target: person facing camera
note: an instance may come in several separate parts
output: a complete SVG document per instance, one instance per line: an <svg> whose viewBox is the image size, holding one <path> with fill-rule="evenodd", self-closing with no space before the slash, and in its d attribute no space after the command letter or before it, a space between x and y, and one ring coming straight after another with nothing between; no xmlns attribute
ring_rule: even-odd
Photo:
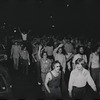
<svg viewBox="0 0 100 100"><path fill-rule="evenodd" d="M68 86L69 96L74 98L77 99L78 98L79 99L83 99L85 97L86 93L86 83L88 83L93 90L96 91L97 91L96 86L91 76L90 75L89 71L87 70L83 67L84 63L84 60L82 58L78 58L75 62L76 66L75 65L76 68L72 71L70 75L69 82Z"/></svg>
<svg viewBox="0 0 100 100"><path fill-rule="evenodd" d="M61 81L61 65L59 61L55 61L53 64L53 70L49 72L46 76L45 82L45 86L47 91L47 98L57 99L62 97L61 90L61 86L60 88L61 83L60 79Z"/></svg>

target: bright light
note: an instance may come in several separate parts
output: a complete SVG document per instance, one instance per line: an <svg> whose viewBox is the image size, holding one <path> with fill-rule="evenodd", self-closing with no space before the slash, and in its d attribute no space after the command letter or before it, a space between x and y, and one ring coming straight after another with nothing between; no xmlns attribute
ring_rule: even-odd
<svg viewBox="0 0 100 100"><path fill-rule="evenodd" d="M67 7L69 7L69 4L67 4Z"/></svg>

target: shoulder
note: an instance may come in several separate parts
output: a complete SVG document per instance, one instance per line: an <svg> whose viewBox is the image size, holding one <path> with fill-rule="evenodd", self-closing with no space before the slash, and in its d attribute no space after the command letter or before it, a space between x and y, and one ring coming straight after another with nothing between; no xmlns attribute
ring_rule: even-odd
<svg viewBox="0 0 100 100"><path fill-rule="evenodd" d="M90 74L88 70L87 69L83 69L83 75L86 76Z"/></svg>
<svg viewBox="0 0 100 100"><path fill-rule="evenodd" d="M71 71L71 75L75 76L77 74L77 70L75 69Z"/></svg>
<svg viewBox="0 0 100 100"><path fill-rule="evenodd" d="M48 72L46 76L47 78L51 79L52 78L51 73L52 72Z"/></svg>

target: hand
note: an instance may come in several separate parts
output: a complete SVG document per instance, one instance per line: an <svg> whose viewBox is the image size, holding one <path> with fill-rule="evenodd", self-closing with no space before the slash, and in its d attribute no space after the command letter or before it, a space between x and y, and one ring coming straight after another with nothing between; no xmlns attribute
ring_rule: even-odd
<svg viewBox="0 0 100 100"><path fill-rule="evenodd" d="M30 65L30 62L28 62L28 65Z"/></svg>
<svg viewBox="0 0 100 100"><path fill-rule="evenodd" d="M68 67L68 70L71 71L71 67Z"/></svg>
<svg viewBox="0 0 100 100"><path fill-rule="evenodd" d="M39 45L39 49L43 48L42 47L42 45Z"/></svg>
<svg viewBox="0 0 100 100"><path fill-rule="evenodd" d="M62 47L63 45L64 44L60 44L59 47Z"/></svg>

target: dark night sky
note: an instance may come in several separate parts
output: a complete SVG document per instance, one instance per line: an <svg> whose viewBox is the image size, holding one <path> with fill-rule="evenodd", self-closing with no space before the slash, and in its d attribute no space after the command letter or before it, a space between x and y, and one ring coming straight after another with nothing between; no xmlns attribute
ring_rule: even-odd
<svg viewBox="0 0 100 100"><path fill-rule="evenodd" d="M21 26L32 28L33 32L42 33L54 32L57 33L64 33L68 32L75 33L77 32L82 33L99 33L100 31L100 10L100 0L41 0L42 1L40 4L40 0L4 0L0 0L0 21L7 21L10 23L12 23ZM55 24L55 28L51 28L51 25ZM51 20L50 17L52 14L53 18ZM69 4L69 7L67 7L67 4Z"/></svg>

